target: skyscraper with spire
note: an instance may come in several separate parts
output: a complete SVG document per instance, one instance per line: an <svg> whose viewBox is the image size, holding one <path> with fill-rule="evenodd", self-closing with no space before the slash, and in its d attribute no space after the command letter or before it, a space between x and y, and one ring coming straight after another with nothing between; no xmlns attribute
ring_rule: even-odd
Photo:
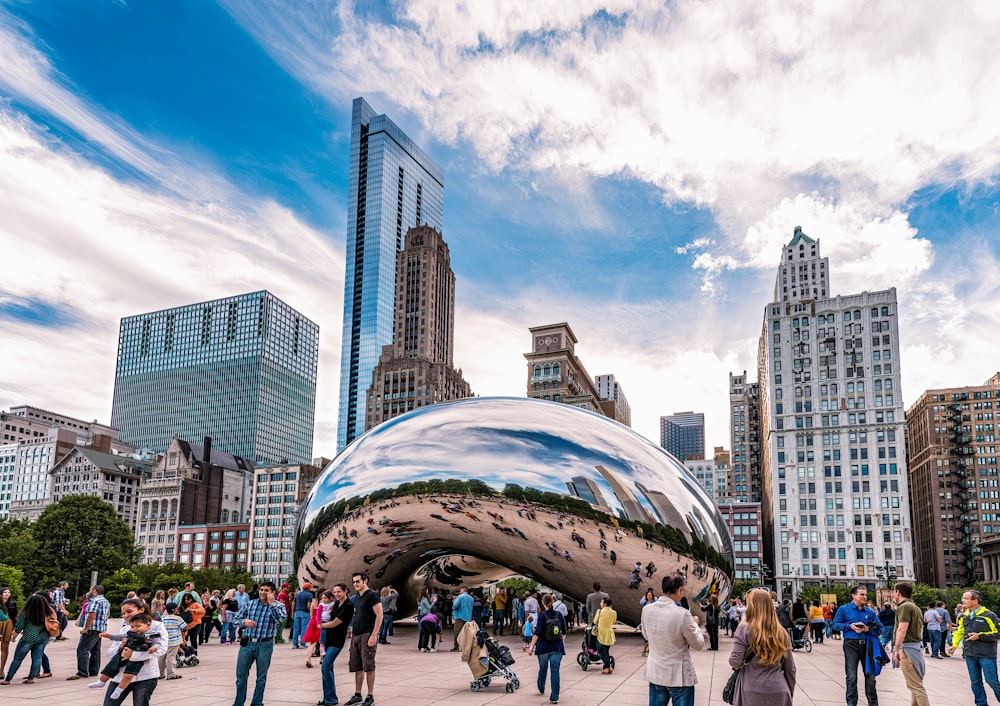
<svg viewBox="0 0 1000 706"><path fill-rule="evenodd" d="M385 115L378 115L364 99L359 97L353 102L349 181L348 219L338 431L338 452L364 432L366 420L366 392L383 347L393 342L397 253L402 249L405 232L412 226L427 225L441 231L443 227L443 174L440 168L398 127Z"/></svg>

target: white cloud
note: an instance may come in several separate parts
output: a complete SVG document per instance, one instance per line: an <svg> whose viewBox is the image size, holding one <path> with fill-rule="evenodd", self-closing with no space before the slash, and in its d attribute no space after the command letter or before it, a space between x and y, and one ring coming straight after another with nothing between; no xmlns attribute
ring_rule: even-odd
<svg viewBox="0 0 1000 706"><path fill-rule="evenodd" d="M42 302L54 308L70 309L72 322L57 329L4 320L4 344L0 349L0 369L7 371L0 382L0 408L25 402L107 421L110 411L119 317L137 313L266 288L321 326L321 355L317 419L336 419L341 320L340 306L344 266L341 248L299 221L291 212L269 201L250 208L237 200L196 203L122 184L77 157L55 151L36 136L22 118L0 110L0 247L6 264L2 288L5 298ZM335 432L329 437L317 439L317 451L331 453L335 445Z"/></svg>

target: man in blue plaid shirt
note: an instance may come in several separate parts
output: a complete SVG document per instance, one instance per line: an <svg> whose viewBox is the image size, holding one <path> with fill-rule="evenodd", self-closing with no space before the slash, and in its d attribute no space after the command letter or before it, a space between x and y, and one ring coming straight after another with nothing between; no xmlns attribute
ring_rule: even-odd
<svg viewBox="0 0 1000 706"><path fill-rule="evenodd" d="M66 609L67 602L65 592L68 587L68 581L61 581L52 593L52 602L55 607L60 626L60 633L56 638L57 641L63 641L68 639L62 634L68 624L68 619Z"/></svg>
<svg viewBox="0 0 1000 706"><path fill-rule="evenodd" d="M110 604L104 596L105 590L104 585L97 585L91 588L81 630L81 634L77 649L77 672L66 680L75 680L87 677L95 677L100 673L101 651L101 633L107 631L107 623L110 613Z"/></svg>
<svg viewBox="0 0 1000 706"><path fill-rule="evenodd" d="M283 622L287 616L285 606L276 599L276 585L268 580L260 585L258 598L250 601L240 609L233 620L241 631L239 654L237 658L236 695L233 706L245 706L247 684L251 664L256 663L256 684L250 706L262 706L268 671L272 655L277 626Z"/></svg>

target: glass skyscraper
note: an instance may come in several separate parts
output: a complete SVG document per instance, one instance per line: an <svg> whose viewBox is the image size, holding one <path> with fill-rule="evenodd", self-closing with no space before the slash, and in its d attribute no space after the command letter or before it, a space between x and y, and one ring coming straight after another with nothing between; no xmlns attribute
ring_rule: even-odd
<svg viewBox="0 0 1000 706"><path fill-rule="evenodd" d="M120 431L121 441L162 453L175 435L184 440L200 440L205 436L212 436L214 448L263 464L310 462L312 456L319 327L267 291L260 291L121 319L111 425Z"/></svg>
<svg viewBox="0 0 1000 706"><path fill-rule="evenodd" d="M443 231L443 172L427 155L385 115L377 115L362 97L353 101L349 183L347 248L338 431L338 452L364 431L366 415L366 392L383 347L392 343L393 334L397 252L402 249L405 232L412 226L427 225Z"/></svg>

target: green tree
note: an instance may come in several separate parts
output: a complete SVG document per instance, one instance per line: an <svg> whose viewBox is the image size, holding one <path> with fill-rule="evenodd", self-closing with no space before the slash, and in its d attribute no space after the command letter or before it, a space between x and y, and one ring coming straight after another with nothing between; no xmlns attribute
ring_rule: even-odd
<svg viewBox="0 0 1000 706"><path fill-rule="evenodd" d="M923 610L929 603L944 599L942 592L938 589L929 585L921 583L916 583L913 588L912 597L913 602Z"/></svg>
<svg viewBox="0 0 1000 706"><path fill-rule="evenodd" d="M23 583L24 578L23 573L20 569L4 564L0 564L0 587L9 587L12 593L12 597L18 607L23 606L24 602ZM13 619L16 616L9 616Z"/></svg>
<svg viewBox="0 0 1000 706"><path fill-rule="evenodd" d="M26 520L14 520L5 518L0 520L0 557L5 565L19 569L22 573L23 586L28 587L40 586L41 578L41 571L36 559L38 545L33 536L30 523Z"/></svg>
<svg viewBox="0 0 1000 706"><path fill-rule="evenodd" d="M734 583L730 596L732 598L738 598L742 600L746 594L752 589L760 587L760 585L758 581L744 579Z"/></svg>
<svg viewBox="0 0 1000 706"><path fill-rule="evenodd" d="M496 583L497 587L503 587L509 590L513 590L520 597L525 590L534 588L538 585L535 580L519 576L515 576Z"/></svg>
<svg viewBox="0 0 1000 706"><path fill-rule="evenodd" d="M174 572L172 573L162 573L157 575L152 582L151 586L155 592L160 590L169 591L172 587L179 591L182 590L186 582L192 580L191 574L184 572Z"/></svg>
<svg viewBox="0 0 1000 706"><path fill-rule="evenodd" d="M41 580L33 584L36 589L65 580L70 583L71 590L77 592L89 582L91 571L98 571L99 581L121 568L130 567L138 561L140 551L127 524L121 520L109 504L97 497L76 495L67 497L47 507L37 521L31 525L31 533L38 546L34 561L41 571Z"/></svg>
<svg viewBox="0 0 1000 706"><path fill-rule="evenodd" d="M141 586L140 579L134 571L126 568L122 568L103 578L101 582L105 587L105 596L111 604L113 609L119 606L126 596L131 591L135 591Z"/></svg>

